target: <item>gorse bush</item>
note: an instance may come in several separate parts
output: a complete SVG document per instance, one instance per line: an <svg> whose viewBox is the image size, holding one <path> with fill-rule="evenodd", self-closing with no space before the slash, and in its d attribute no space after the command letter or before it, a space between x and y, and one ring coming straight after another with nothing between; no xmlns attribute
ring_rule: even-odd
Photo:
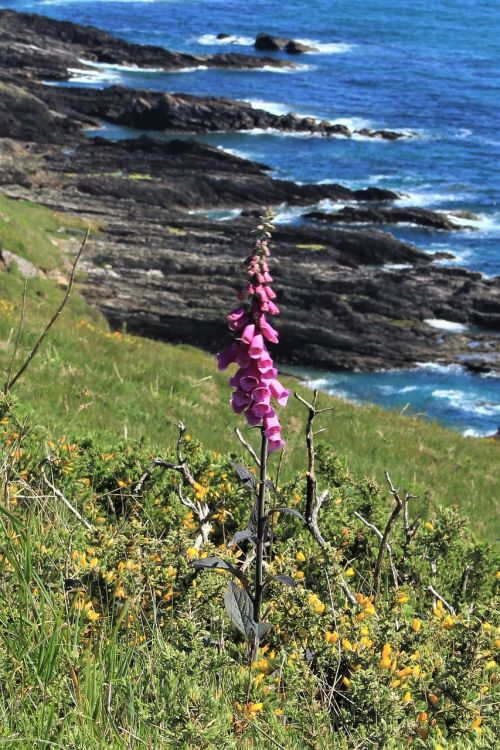
<svg viewBox="0 0 500 750"><path fill-rule="evenodd" d="M373 596L373 574L380 547L379 537L356 516L382 530L390 514L385 489L353 476L324 443L319 449L317 484L331 491L318 521L328 544L322 549L297 517L285 514L273 528L273 553L265 574L290 576L297 583L293 588L271 579L263 606L270 628L249 665L245 640L229 624L221 603L231 572L204 574L191 567L195 558L221 557L237 568L243 564L250 544L226 545L247 520L254 500L231 465L242 456L209 453L186 434L183 450L196 484L187 487L178 470L157 466L143 479L153 460L145 446L125 444L108 447L90 440L71 442L66 438L45 447L37 434L8 414L2 420L1 602L0 607L2 693L0 715L4 744L16 747L16 737L27 737L24 747L59 745L65 747L187 747L269 747L266 733L284 747L406 747L493 747L499 669L495 657L499 644L496 599L499 583L491 546L474 540L456 511L444 510L419 523L408 546L402 517L393 527L390 539L392 562L398 574L396 590L389 557L384 555L379 596ZM276 489L281 504L304 511L308 481L302 473ZM195 548L201 525L186 503L201 501L212 509L209 540ZM339 584L342 575L354 597L352 604ZM61 495L85 519L84 525L63 501Z"/></svg>
<svg viewBox="0 0 500 750"><path fill-rule="evenodd" d="M281 479L281 435L271 410L271 396L285 401L285 392L269 385L277 375L259 338L264 325L250 299L248 310L229 318L236 333L254 325L243 344L250 350L256 338L260 356L245 358L237 341L240 372L231 378L237 402L260 435L261 445L222 454L204 449L179 421L177 444L158 457L148 443L63 435L50 440L32 420L22 419L10 394L2 399L0 413L0 741L5 748L184 748L297 748L430 748L493 748L497 732L499 624L498 611L499 565L492 546L476 539L455 509L441 510L422 518L414 510L416 498L397 489L388 474L381 484L352 473L327 432L318 437L321 414L316 393L310 403L299 397L307 416L304 445L304 470ZM274 439L276 451L268 462L269 441ZM262 292L260 303L273 300Z"/></svg>

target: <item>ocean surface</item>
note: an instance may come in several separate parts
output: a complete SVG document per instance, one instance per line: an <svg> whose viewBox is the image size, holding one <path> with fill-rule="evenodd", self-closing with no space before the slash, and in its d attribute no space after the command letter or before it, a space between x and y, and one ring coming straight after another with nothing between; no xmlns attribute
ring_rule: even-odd
<svg viewBox="0 0 500 750"><path fill-rule="evenodd" d="M257 33L262 31L307 42L319 51L292 58L301 65L297 71L285 72L268 66L256 71L216 71L200 68L171 73L97 65L91 74L75 69L71 78L74 85L101 87L116 84L167 91L237 98L276 113L295 112L358 127L405 130L417 136L393 143L357 137L352 139L290 136L261 131L203 136L202 140L271 166L274 176L305 182L339 182L353 188L375 185L402 193L401 204L475 213L478 219L461 220L461 230L451 233L404 226L391 229L395 235L430 252L446 250L454 255L452 262L491 276L500 274L500 185L497 168L500 161L500 44L498 0L308 0L288 0L285 4L262 0L148 0L17 0L0 3L0 7L45 14L52 17L98 26L128 40L199 54L233 50L257 55L252 45ZM500 378L473 376L456 367L426 366L404 371L363 374L309 373L317 386L351 399L372 401L388 407L427 415L471 436L487 435L500 427ZM276 220L293 224L301 221L301 210L282 208ZM107 127L103 134L119 138L131 135L126 129ZM221 31L231 36L222 42L215 38ZM230 218L231 212L218 214L221 220ZM284 53L272 53L278 58L290 58Z"/></svg>

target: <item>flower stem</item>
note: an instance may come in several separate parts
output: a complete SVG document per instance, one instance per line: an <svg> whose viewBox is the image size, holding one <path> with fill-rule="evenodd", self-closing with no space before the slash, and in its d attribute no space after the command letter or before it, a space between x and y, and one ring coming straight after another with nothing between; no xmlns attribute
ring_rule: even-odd
<svg viewBox="0 0 500 750"><path fill-rule="evenodd" d="M265 511L266 489L267 470L268 440L264 433L264 429L262 427L261 434L260 469L257 514L257 535L256 554L254 607L253 618L256 623L260 622L262 600L263 594L263 561L265 541L265 532L266 520Z"/></svg>

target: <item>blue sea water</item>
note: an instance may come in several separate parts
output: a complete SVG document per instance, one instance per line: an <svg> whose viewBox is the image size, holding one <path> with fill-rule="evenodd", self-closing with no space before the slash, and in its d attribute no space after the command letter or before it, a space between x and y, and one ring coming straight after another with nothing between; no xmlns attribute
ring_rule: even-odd
<svg viewBox="0 0 500 750"><path fill-rule="evenodd" d="M497 0L338 0L287 0L286 4L260 0L142 0L16 0L0 6L98 26L126 39L199 54L232 50L256 54L251 44L259 31L310 41L320 51L293 58L301 67L292 73L266 68L254 72L197 69L174 73L98 67L92 79L76 71L73 75L75 85L105 86L117 83L159 90L233 97L279 113L291 111L356 126L410 131L417 136L393 143L357 138L292 137L268 132L204 136L204 140L269 165L276 176L303 182L339 182L355 188L373 184L403 193L402 203L446 210L474 212L478 220L464 220L460 231L448 233L404 226L393 230L394 234L428 251L445 250L454 254L455 262L490 276L500 274L500 188L497 169L500 153L500 39ZM488 434L500 425L500 379L468 375L458 368L424 368L399 373L343 374L319 373L321 386L353 398L424 413L470 434ZM292 223L301 221L300 212L283 209L277 220ZM109 137L125 137L126 131L107 128ZM224 44L215 38L220 31L232 35Z"/></svg>

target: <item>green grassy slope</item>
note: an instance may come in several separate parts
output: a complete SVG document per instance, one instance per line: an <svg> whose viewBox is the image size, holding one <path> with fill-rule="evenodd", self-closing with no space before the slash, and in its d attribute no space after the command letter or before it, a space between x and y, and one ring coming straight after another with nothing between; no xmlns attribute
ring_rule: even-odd
<svg viewBox="0 0 500 750"><path fill-rule="evenodd" d="M0 746L6 750L271 750L359 750L363 748L433 750L489 750L494 744L498 713L500 626L498 619L499 565L491 544L475 538L457 513L446 508L431 513L409 533L416 516L412 506L406 528L399 514L390 534L391 551L381 560L379 538L359 518L384 529L390 514L388 492L363 475L382 481L385 467L399 483L422 493L421 504L459 503L486 537L494 534L490 510L500 482L493 470L499 446L491 442L466 440L435 425L321 396L334 410L321 416L323 446L317 457L319 485L330 492L317 521L327 544L322 550L295 514L305 508L304 410L295 400L281 413L289 444L274 504L296 512L274 514L272 543L266 550L264 616L270 628L250 664L248 647L223 609L229 571L195 570L193 559L221 556L254 586L251 546L227 544L248 522L252 500L247 484L239 483L229 450L241 451L232 430L243 421L229 410L227 376L216 371L214 357L186 346L170 346L113 332L76 292L15 393L16 405L0 400ZM35 205L1 201L0 244L58 274L29 281L24 328L14 373L62 297L66 249L76 250L86 229ZM15 268L0 272L0 372L7 372L17 334L24 283ZM194 479L183 486L177 471L154 468L144 476L154 454L174 457L177 431L170 421L182 417L189 430L182 450ZM204 541L199 538L198 500L204 524L208 507L210 528Z"/></svg>
<svg viewBox="0 0 500 750"><path fill-rule="evenodd" d="M233 414L228 405L230 391L225 373L218 373L214 357L188 346L165 344L111 332L101 317L76 291L41 352L15 390L22 411L32 414L47 436L99 434L112 446L118 437L143 438L158 451L173 445L176 430L171 421L181 418L186 424L190 434L206 446L222 452L238 446L232 430L239 425L251 441L254 435L245 428L243 419ZM390 472L395 483L421 496L416 505L423 508L437 504L458 504L477 530L487 536L495 535L495 499L500 496L500 473L494 469L498 464L499 442L467 439L433 423L367 406L357 406L321 395L320 405L333 405L333 411L320 417L324 432L319 439L327 443L341 456L347 456L349 466L358 474L369 476L382 484L384 469ZM37 205L4 199L0 199L0 246L29 259L47 271L62 268L65 246L69 239L74 252L85 228L70 218L53 213ZM25 324L17 363L23 359L64 292L52 277L29 280ZM3 381L13 349L21 306L23 281L15 270L0 273L0 369ZM281 415L288 443L284 477L304 466L304 408L293 399ZM309 399L312 394L291 379L288 384Z"/></svg>

